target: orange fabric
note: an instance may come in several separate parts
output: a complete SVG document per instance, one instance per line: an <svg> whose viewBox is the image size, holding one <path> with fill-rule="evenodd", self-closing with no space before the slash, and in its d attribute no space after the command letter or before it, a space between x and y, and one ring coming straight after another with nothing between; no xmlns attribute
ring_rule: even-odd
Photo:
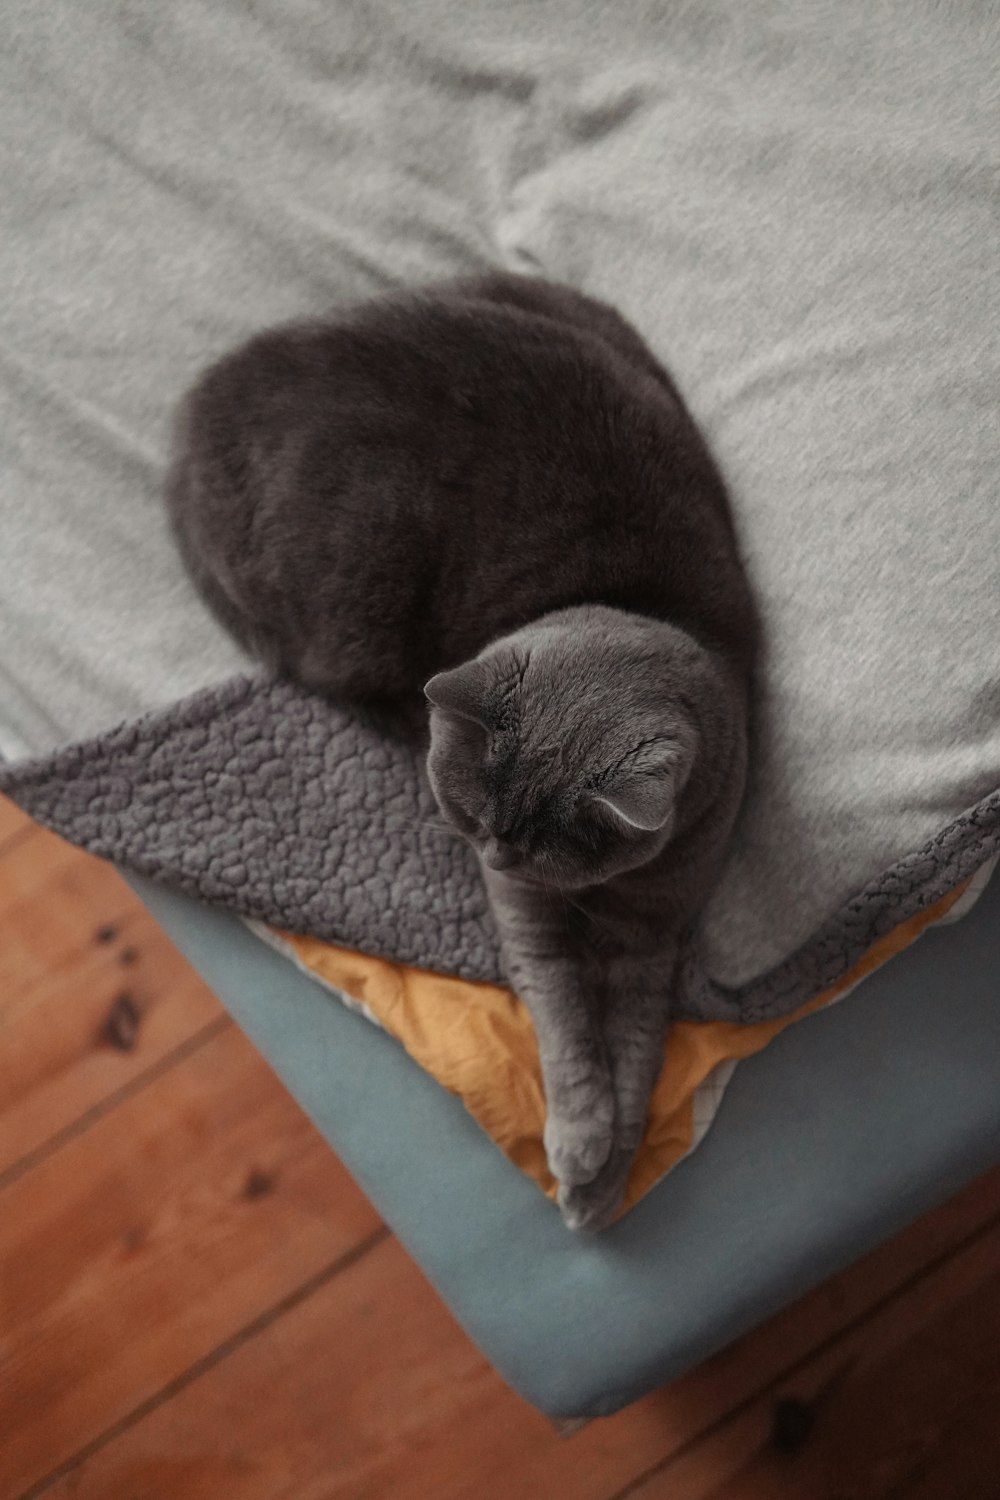
<svg viewBox="0 0 1000 1500"><path fill-rule="evenodd" d="M376 958L305 936L280 933L304 967L329 984L364 1003L381 1024L439 1082L457 1096L513 1162L533 1178L550 1198L557 1189L547 1166L542 1139L545 1112L540 1066L532 1025L526 1008L508 989L460 980ZM964 884L929 909L906 921L875 945L838 983L782 1020L750 1025L678 1022L671 1029L664 1069L654 1092L646 1135L632 1171L623 1211L635 1204L691 1147L693 1140L693 1104L696 1090L721 1062L756 1054L790 1024L819 1009L909 945L956 902L965 889Z"/></svg>

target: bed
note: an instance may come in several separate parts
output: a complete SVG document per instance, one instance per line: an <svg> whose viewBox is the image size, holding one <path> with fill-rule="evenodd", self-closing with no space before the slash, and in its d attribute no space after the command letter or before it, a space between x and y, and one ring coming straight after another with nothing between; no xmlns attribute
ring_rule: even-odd
<svg viewBox="0 0 1000 1500"><path fill-rule="evenodd" d="M2 416L4 477L0 492L0 787L49 826L120 865L307 1109L488 1356L527 1398L558 1417L603 1414L680 1372L1000 1159L1000 1009L996 1002L1000 891L987 880L1000 845L1000 508L997 504L996 20L980 5L707 6L556 4L225 4L42 0L10 20L3 70ZM384 811L421 796L418 771L345 716L264 680L194 597L169 541L159 498L171 407L200 366L253 329L395 287L493 266L566 280L621 307L673 370L723 467L766 628L750 789L725 874L693 938L677 1016L760 1040L713 1053L684 1098L686 1133L654 1160L622 1221L590 1242L571 1237L517 1150L504 1154L430 1066L358 1010L343 963L325 985L286 934L336 950L457 985L455 1004L504 979L471 867L436 863L392 829ZM322 839L309 834L317 786L325 809Z"/></svg>

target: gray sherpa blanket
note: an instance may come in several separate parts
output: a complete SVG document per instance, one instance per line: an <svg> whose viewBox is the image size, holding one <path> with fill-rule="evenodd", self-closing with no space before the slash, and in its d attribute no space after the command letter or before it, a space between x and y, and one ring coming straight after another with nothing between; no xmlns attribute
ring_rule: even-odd
<svg viewBox="0 0 1000 1500"><path fill-rule="evenodd" d="M688 950L684 1011L753 1019L789 1008L838 977L875 938L962 878L1000 846L1000 592L998 244L997 14L971 0L744 5L453 0L259 0L255 3L36 0L8 10L0 69L0 433L0 786L43 821L97 853L259 918L467 977L497 977L496 943L469 854L419 825L427 797L412 759L327 705L259 678L194 597L166 536L160 494L169 410L201 365L255 328L388 288L496 265L562 278L621 307L675 374L729 478L742 544L768 629L751 782L729 864Z"/></svg>
<svg viewBox="0 0 1000 1500"><path fill-rule="evenodd" d="M340 709L287 683L245 676L18 770L0 770L0 784L39 820L93 852L257 919L417 966L495 982L504 980L497 938L472 850L428 824L434 801L413 751L357 724ZM866 888L787 960L754 983L731 989L714 982L699 961L696 939L690 942L674 1013L680 1018L758 1021L784 1014L843 976L878 938L967 879L1000 844L1000 791Z"/></svg>

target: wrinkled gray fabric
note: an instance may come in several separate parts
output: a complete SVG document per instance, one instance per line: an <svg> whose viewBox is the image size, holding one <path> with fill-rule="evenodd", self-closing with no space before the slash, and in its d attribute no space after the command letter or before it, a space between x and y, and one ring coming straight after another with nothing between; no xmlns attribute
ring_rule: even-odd
<svg viewBox="0 0 1000 1500"><path fill-rule="evenodd" d="M414 752L358 725L327 702L287 684L246 676L37 763L0 769L0 786L43 823L94 853L254 918L465 979L503 980L499 946L475 859L468 846L425 822L437 811ZM757 1021L784 1014L842 976L877 938L942 896L1000 848L1000 791L864 890L775 971L741 988L722 987L704 970L697 933L688 948L674 1013L681 1018Z"/></svg>
<svg viewBox="0 0 1000 1500"><path fill-rule="evenodd" d="M388 287L496 264L558 276L619 305L675 373L726 472L768 635L750 792L731 860L702 924L702 971L730 988L775 971L858 896L1000 787L1000 550L997 278L997 9L982 4L856 0L823 7L761 0L693 6L595 0L346 3L342 0L35 1L7 8L0 72L0 464L0 753L15 757L46 750L224 680L247 665L194 598L168 543L158 493L170 406L201 364L255 327Z"/></svg>

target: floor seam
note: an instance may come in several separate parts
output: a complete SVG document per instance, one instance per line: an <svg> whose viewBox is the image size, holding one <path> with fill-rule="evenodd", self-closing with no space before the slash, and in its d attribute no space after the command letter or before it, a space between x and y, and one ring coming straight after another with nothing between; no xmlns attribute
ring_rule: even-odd
<svg viewBox="0 0 1000 1500"><path fill-rule="evenodd" d="M2 859L22 842L36 834L41 826L29 821L25 826L15 829L0 841L0 859Z"/></svg>
<svg viewBox="0 0 1000 1500"><path fill-rule="evenodd" d="M229 1015L224 1013L207 1023L150 1066L76 1117L72 1122L33 1148L24 1156L0 1173L0 1194L43 1163L58 1151L141 1092L146 1087L199 1050L223 1031L235 1025Z"/></svg>
<svg viewBox="0 0 1000 1500"><path fill-rule="evenodd" d="M828 1351L840 1340L852 1333L941 1268L955 1256L961 1254L1000 1225L1000 1212L993 1214L974 1229L874 1302L865 1310L820 1341L746 1397L731 1407L704 1428L606 1498L606 1500L627 1500L645 1483L693 1450L698 1444L712 1437L816 1358Z"/></svg>
<svg viewBox="0 0 1000 1500"><path fill-rule="evenodd" d="M392 1235L388 1227L381 1223L378 1228L254 1318L167 1383L157 1392L110 1426L19 1496L17 1500L34 1500L115 1440L183 1391L269 1327L279 1318L306 1300Z"/></svg>

